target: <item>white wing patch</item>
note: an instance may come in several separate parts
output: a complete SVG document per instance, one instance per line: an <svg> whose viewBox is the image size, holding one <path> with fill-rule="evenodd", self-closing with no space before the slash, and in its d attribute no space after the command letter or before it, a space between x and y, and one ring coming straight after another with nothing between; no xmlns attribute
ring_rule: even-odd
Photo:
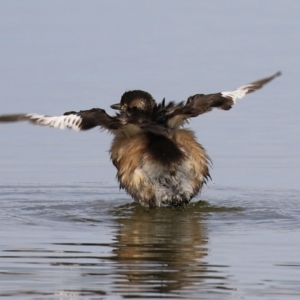
<svg viewBox="0 0 300 300"><path fill-rule="evenodd" d="M242 86L237 89L233 91L227 92L221 92L222 96L228 98L228 97L232 99L235 104L236 102L236 100L239 99L243 98L251 89L252 91L253 85L251 84L246 85Z"/></svg>
<svg viewBox="0 0 300 300"><path fill-rule="evenodd" d="M81 130L80 125L82 121L82 119L80 116L73 114L61 116L52 116L54 117L49 116L34 114L27 114L26 116L30 122L32 122L36 124L44 126L48 126L61 129L70 128L78 131Z"/></svg>

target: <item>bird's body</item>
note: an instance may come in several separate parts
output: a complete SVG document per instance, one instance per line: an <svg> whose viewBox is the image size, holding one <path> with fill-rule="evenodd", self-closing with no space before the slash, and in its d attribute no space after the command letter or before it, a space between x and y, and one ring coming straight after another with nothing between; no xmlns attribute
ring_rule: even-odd
<svg viewBox="0 0 300 300"><path fill-rule="evenodd" d="M110 106L121 111L114 116L110 116L102 109L96 108L79 112L71 111L66 113L62 116L53 117L34 114L26 114L4 115L0 116L0 122L28 121L34 124L59 128L71 128L77 130L86 130L99 126L111 132L114 136L110 151L111 159L117 170L117 177L121 188L125 189L135 200L144 206L151 207L165 205L177 206L189 203L193 197L199 193L204 183L210 178L209 171L210 160L204 149L196 140L194 134L191 130L182 128L189 118L198 116L215 108L227 110L240 98L260 88L265 84L281 74L279 72L272 76L241 87L231 92L225 92L206 95L200 94L189 97L186 102L165 104L165 99L158 105L149 93L138 90L130 91L123 94L120 103Z"/></svg>
<svg viewBox="0 0 300 300"><path fill-rule="evenodd" d="M176 206L188 203L200 190L203 184L209 176L208 163L209 165L209 159L201 145L197 143L192 131L185 129L176 129L168 136L156 135L150 132L138 134L130 137L125 137L121 135L115 137L110 150L112 162L117 168L117 177L120 183L120 187L125 189L135 200L146 206L152 206L171 205Z"/></svg>

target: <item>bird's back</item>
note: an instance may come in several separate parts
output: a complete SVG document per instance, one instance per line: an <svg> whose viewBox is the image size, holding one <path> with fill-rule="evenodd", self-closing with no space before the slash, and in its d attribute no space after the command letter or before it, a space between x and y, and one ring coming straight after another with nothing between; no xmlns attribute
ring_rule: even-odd
<svg viewBox="0 0 300 300"><path fill-rule="evenodd" d="M138 202L145 206L152 206L171 205L175 206L187 203L199 192L203 184L209 176L209 159L201 145L196 142L193 132L186 129L178 129L173 131L169 137L164 135L157 135L150 132L146 132L129 137L122 135L115 137L110 150L112 162L118 170L117 177L120 183L120 187L125 189Z"/></svg>

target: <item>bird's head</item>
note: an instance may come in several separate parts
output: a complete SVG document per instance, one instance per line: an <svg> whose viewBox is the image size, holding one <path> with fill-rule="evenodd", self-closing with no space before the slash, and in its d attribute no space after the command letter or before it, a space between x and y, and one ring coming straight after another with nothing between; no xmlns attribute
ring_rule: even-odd
<svg viewBox="0 0 300 300"><path fill-rule="evenodd" d="M156 103L151 94L141 90L134 90L126 92L122 95L120 103L115 104L111 105L111 108L119 110L123 112L127 112L138 111L149 113L153 111L152 110Z"/></svg>

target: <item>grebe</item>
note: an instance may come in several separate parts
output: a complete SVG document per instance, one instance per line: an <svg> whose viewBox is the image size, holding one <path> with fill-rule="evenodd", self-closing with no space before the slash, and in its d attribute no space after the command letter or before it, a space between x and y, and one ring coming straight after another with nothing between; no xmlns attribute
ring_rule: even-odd
<svg viewBox="0 0 300 300"><path fill-rule="evenodd" d="M240 87L234 91L209 94L197 94L189 97L186 102L176 103L172 102L166 103L164 99L161 103L157 103L149 93L139 90L126 91L122 96L120 103L112 105L110 107L119 111L115 116L110 116L101 108L79 111L69 111L60 116L48 116L31 113L25 114L1 115L0 122L28 121L33 124L58 128L62 129L69 128L80 131L88 130L98 126L111 132L114 136L110 151L111 160L117 170L117 178L121 188L126 190L135 201L146 207L152 207L164 205L178 206L189 203L193 197L199 193L203 185L210 177L209 171L210 159L205 150L196 140L193 130L182 128L188 119L210 111L214 108L229 110L235 104L237 99L243 98L246 94L256 91L282 73L278 72L272 76L262 79Z"/></svg>

